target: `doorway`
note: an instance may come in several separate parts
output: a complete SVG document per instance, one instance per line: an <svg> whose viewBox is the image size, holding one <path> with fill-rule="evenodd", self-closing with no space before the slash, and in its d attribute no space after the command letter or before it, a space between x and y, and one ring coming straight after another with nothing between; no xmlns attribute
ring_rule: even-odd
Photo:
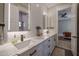
<svg viewBox="0 0 79 59"><path fill-rule="evenodd" d="M71 23L71 8L65 8L67 9L59 10L58 13L58 47L69 50L71 50L71 26L72 28Z"/></svg>

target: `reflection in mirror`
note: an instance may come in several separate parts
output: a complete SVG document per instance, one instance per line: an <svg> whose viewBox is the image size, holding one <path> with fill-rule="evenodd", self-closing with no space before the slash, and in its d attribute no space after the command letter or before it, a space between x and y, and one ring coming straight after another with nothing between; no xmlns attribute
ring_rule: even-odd
<svg viewBox="0 0 79 59"><path fill-rule="evenodd" d="M8 28L8 31L27 31L29 26L29 8L28 3L11 3L9 7L10 11L9 9L10 13L10 17L8 18L10 18L8 22L9 25L8 26L9 30Z"/></svg>
<svg viewBox="0 0 79 59"><path fill-rule="evenodd" d="M43 15L43 29L45 29L45 15Z"/></svg>
<svg viewBox="0 0 79 59"><path fill-rule="evenodd" d="M46 29L46 26L47 22L46 24L47 20L47 14L44 10L43 13L43 29Z"/></svg>
<svg viewBox="0 0 79 59"><path fill-rule="evenodd" d="M27 31L28 29L28 13L22 12L23 11L19 11L19 31Z"/></svg>

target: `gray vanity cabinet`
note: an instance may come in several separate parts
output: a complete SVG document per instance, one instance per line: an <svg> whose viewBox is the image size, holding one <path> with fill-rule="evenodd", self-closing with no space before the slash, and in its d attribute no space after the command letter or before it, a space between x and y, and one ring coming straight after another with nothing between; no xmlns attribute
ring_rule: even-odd
<svg viewBox="0 0 79 59"><path fill-rule="evenodd" d="M42 42L36 46L35 46L27 51L26 51L22 53L18 55L20 56L50 56L55 46L54 37L53 36L49 38Z"/></svg>
<svg viewBox="0 0 79 59"><path fill-rule="evenodd" d="M24 52L20 54L17 55L20 56L36 56L38 52L37 47L34 47L30 49L29 50Z"/></svg>
<svg viewBox="0 0 79 59"><path fill-rule="evenodd" d="M46 56L50 56L53 50L54 50L55 44L54 37L52 35L51 37L47 39L44 43L44 55Z"/></svg>
<svg viewBox="0 0 79 59"><path fill-rule="evenodd" d="M52 53L53 49L54 51L55 43L53 35L51 38L50 36L50 53Z"/></svg>
<svg viewBox="0 0 79 59"><path fill-rule="evenodd" d="M50 55L50 43L48 38L46 41L45 40L43 46L44 52L43 50L44 56L46 56Z"/></svg>

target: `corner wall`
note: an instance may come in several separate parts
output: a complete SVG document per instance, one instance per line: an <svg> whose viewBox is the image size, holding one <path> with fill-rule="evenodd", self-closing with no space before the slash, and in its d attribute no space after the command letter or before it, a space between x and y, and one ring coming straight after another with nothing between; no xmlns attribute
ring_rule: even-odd
<svg viewBox="0 0 79 59"><path fill-rule="evenodd" d="M34 32L35 34L36 32L36 26L41 26L42 29L43 27L43 22L42 24L43 20L42 11L40 5L38 8L35 3L30 5L32 6L29 8L31 8L30 13L30 30Z"/></svg>

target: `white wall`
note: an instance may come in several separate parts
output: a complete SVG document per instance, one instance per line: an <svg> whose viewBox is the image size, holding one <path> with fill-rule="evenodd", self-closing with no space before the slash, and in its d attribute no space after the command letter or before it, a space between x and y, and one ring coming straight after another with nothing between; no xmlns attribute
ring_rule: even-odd
<svg viewBox="0 0 79 59"><path fill-rule="evenodd" d="M43 20L42 14L41 7L37 7L36 4L31 4L30 17L30 30L34 32L35 34L36 30L36 26L41 26L43 29L43 23L41 22L43 22L42 18Z"/></svg>
<svg viewBox="0 0 79 59"><path fill-rule="evenodd" d="M3 6L5 6L4 11L4 25L5 23L4 32L4 42L8 41L7 40L7 35L8 23L8 3L4 3L6 4Z"/></svg>
<svg viewBox="0 0 79 59"><path fill-rule="evenodd" d="M48 8L48 26L54 27L53 31L57 33L57 20L55 19L57 19L56 15L57 17L56 8L57 7L50 7L52 8Z"/></svg>
<svg viewBox="0 0 79 59"><path fill-rule="evenodd" d="M19 23L19 11L18 7L12 4L10 6L10 31L18 31L19 29L18 25L19 27L19 25L18 21Z"/></svg>
<svg viewBox="0 0 79 59"><path fill-rule="evenodd" d="M72 30L72 36L77 36L77 4L72 4L72 25L71 30L72 28L71 32ZM71 48L73 55L77 55L77 38L70 37L72 38L71 43Z"/></svg>

